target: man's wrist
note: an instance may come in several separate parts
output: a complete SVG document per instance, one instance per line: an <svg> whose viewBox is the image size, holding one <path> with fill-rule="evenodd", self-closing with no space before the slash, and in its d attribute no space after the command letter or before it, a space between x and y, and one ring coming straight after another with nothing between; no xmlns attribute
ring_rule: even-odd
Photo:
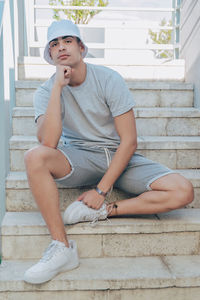
<svg viewBox="0 0 200 300"><path fill-rule="evenodd" d="M103 196L106 197L108 193L109 192L105 192L103 191L97 187L96 186L95 190L98 194Z"/></svg>
<svg viewBox="0 0 200 300"><path fill-rule="evenodd" d="M60 92L61 94L63 87L60 83L55 81L54 84L53 88L54 87L58 92L59 90L59 94Z"/></svg>

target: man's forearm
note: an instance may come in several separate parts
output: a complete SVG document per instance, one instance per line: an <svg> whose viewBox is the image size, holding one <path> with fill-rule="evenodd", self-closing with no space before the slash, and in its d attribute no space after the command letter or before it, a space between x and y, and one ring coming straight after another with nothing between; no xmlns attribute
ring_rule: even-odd
<svg viewBox="0 0 200 300"><path fill-rule="evenodd" d="M38 133L37 135L40 142L44 145L49 147L56 148L60 138L62 131L61 109L61 102L60 100L62 88L59 86L54 84L49 102L46 112L42 120L40 125L39 123Z"/></svg>
<svg viewBox="0 0 200 300"><path fill-rule="evenodd" d="M114 156L108 169L105 174L102 178L98 185L99 189L103 191L104 192L108 192L112 186L124 170L135 151L137 146L136 144L125 143L121 143L116 152Z"/></svg>

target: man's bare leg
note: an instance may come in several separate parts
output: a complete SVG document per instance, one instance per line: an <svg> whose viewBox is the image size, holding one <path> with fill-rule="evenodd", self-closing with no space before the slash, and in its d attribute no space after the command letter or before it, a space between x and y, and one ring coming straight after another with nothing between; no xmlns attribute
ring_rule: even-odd
<svg viewBox="0 0 200 300"><path fill-rule="evenodd" d="M59 241L64 242L67 247L69 247L62 218L60 211L59 202L59 196L57 187L54 178L61 178L70 173L71 167L67 159L59 150L51 148L44 146L39 146L26 152L25 157L25 162L28 179L30 188L41 213L46 223L52 238Z"/></svg>
<svg viewBox="0 0 200 300"><path fill-rule="evenodd" d="M192 184L186 179L182 176L178 174L168 174L154 181L150 186L152 190L144 193L134 198L127 199L115 202L117 207L113 207L113 202L108 207L108 211L111 211L110 216L122 215L127 214L153 214L158 213L165 212L183 207L193 201L194 195Z"/></svg>

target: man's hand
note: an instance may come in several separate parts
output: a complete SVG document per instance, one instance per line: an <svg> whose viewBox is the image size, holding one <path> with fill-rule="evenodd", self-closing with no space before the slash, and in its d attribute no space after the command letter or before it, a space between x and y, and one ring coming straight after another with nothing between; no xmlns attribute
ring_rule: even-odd
<svg viewBox="0 0 200 300"><path fill-rule="evenodd" d="M95 209L100 209L105 199L105 197L101 195L100 195L93 189L88 191L80 195L77 199L77 201L81 201L89 207Z"/></svg>
<svg viewBox="0 0 200 300"><path fill-rule="evenodd" d="M56 71L55 84L57 84L62 88L67 85L69 84L71 77L73 71L71 67L67 66L59 65L56 66Z"/></svg>

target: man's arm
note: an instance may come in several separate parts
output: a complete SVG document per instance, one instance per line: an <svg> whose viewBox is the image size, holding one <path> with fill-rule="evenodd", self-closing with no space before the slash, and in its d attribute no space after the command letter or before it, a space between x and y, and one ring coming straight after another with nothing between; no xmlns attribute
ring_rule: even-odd
<svg viewBox="0 0 200 300"><path fill-rule="evenodd" d="M120 144L115 154L107 171L101 180L98 185L99 189L105 192L108 192L112 186L124 170L135 151L137 147L137 137L135 120L133 110L128 111L128 112L114 118L115 123L115 127L120 138Z"/></svg>
<svg viewBox="0 0 200 300"><path fill-rule="evenodd" d="M38 118L37 125L37 138L41 144L52 148L56 148L62 133L61 107L61 100L60 102L61 96L62 88L69 83L71 75L71 68L63 66L57 66L55 79L47 109L44 115L42 115Z"/></svg>
<svg viewBox="0 0 200 300"><path fill-rule="evenodd" d="M98 185L99 189L104 192L108 192L112 186L124 170L135 151L137 147L137 137L135 120L133 111L131 110L123 114L114 118L115 127L120 138L120 144L114 156L108 169L105 174L102 178ZM104 201L104 196L100 195L94 190L89 191L84 193L78 198L79 202L81 200L90 207L96 209L100 208Z"/></svg>

